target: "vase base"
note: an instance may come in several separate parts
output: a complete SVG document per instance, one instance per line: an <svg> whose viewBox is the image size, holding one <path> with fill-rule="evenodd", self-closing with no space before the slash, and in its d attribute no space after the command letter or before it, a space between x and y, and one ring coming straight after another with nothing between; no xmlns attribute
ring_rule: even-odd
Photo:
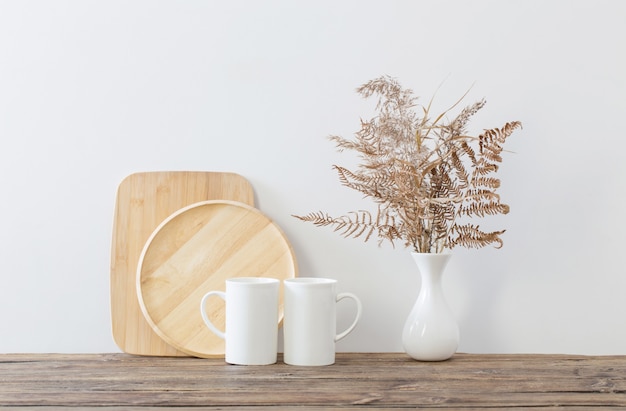
<svg viewBox="0 0 626 411"><path fill-rule="evenodd" d="M446 356L435 357L423 356L418 356L420 355L415 356L407 353L408 356L414 360L424 362L442 362L446 361L450 359L454 356L454 353L450 355Z"/></svg>

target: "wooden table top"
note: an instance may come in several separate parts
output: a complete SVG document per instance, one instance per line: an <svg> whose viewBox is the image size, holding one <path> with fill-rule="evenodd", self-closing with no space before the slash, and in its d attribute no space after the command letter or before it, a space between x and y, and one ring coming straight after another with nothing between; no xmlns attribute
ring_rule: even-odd
<svg viewBox="0 0 626 411"><path fill-rule="evenodd" d="M213 409L261 409L272 408L308 410L339 409L441 408L446 409L524 408L545 409L556 407L599 409L605 407L626 407L626 356L510 355L490 355L458 354L448 361L431 363L414 361L402 353L338 353L335 365L320 367L298 367L284 364L280 354L278 364L267 366L238 366L225 364L223 360L177 357L146 357L123 354L0 354L0 407L18 407L41 410L63 407L96 408L100 410Z"/></svg>

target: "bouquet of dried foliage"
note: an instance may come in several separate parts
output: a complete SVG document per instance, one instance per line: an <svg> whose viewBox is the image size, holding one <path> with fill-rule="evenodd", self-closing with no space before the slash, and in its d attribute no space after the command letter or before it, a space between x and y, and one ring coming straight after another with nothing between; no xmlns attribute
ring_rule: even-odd
<svg viewBox="0 0 626 411"><path fill-rule="evenodd" d="M464 96L451 107L433 119L430 115L431 102L426 106L419 106L411 89L404 89L395 78L384 76L365 83L356 91L365 98L378 97L375 116L369 120L361 120L361 127L352 140L337 136L329 136L340 151L353 150L363 161L355 171L334 165L342 185L358 191L373 200L378 206L377 212L354 211L339 217L333 217L321 211L294 217L321 226L331 226L346 237L370 239L375 233L381 242L387 240L394 244L398 239L416 252L427 253L441 252L455 247L480 248L490 244L499 248L503 244L500 236L505 230L486 232L476 225L461 220L509 213L509 206L501 202L497 192L501 181L494 176L502 160L501 155L505 141L522 124L517 121L506 123L503 127L486 130L476 137L466 134L466 124L486 103L482 100L464 108L451 121L446 117L462 101Z"/></svg>

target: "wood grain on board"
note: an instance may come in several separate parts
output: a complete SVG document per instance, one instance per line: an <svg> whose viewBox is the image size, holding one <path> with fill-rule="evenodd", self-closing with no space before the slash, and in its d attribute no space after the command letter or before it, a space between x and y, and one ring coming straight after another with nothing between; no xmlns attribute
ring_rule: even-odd
<svg viewBox="0 0 626 411"><path fill-rule="evenodd" d="M251 184L243 177L235 173L215 172L165 171L167 172L141 172L130 175L120 183L117 194L114 218L111 257L111 273L110 280L112 331L115 342L122 351L131 354L155 356L188 356L167 343L155 333L144 317L137 298L136 281L137 266L142 249L153 231L170 215L180 209L194 203L207 200L231 200L254 206L254 193Z"/></svg>

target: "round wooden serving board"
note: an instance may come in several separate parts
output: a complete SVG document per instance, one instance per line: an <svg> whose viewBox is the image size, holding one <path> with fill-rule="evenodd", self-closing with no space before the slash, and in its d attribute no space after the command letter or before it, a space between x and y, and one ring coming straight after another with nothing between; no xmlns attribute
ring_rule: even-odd
<svg viewBox="0 0 626 411"><path fill-rule="evenodd" d="M212 290L225 290L225 279L236 277L269 277L281 280L296 277L297 266L292 248L282 231L267 217L255 208L239 202L215 200L195 203L174 213L158 226L148 240L140 256L137 271L137 294L141 309L148 323L161 338L177 349L190 355L207 358L224 356L224 341L209 331L202 319L200 311L200 301L205 293ZM216 326L223 330L225 307L223 300L217 297L208 300L207 313ZM283 318L282 291L280 295L279 320Z"/></svg>

